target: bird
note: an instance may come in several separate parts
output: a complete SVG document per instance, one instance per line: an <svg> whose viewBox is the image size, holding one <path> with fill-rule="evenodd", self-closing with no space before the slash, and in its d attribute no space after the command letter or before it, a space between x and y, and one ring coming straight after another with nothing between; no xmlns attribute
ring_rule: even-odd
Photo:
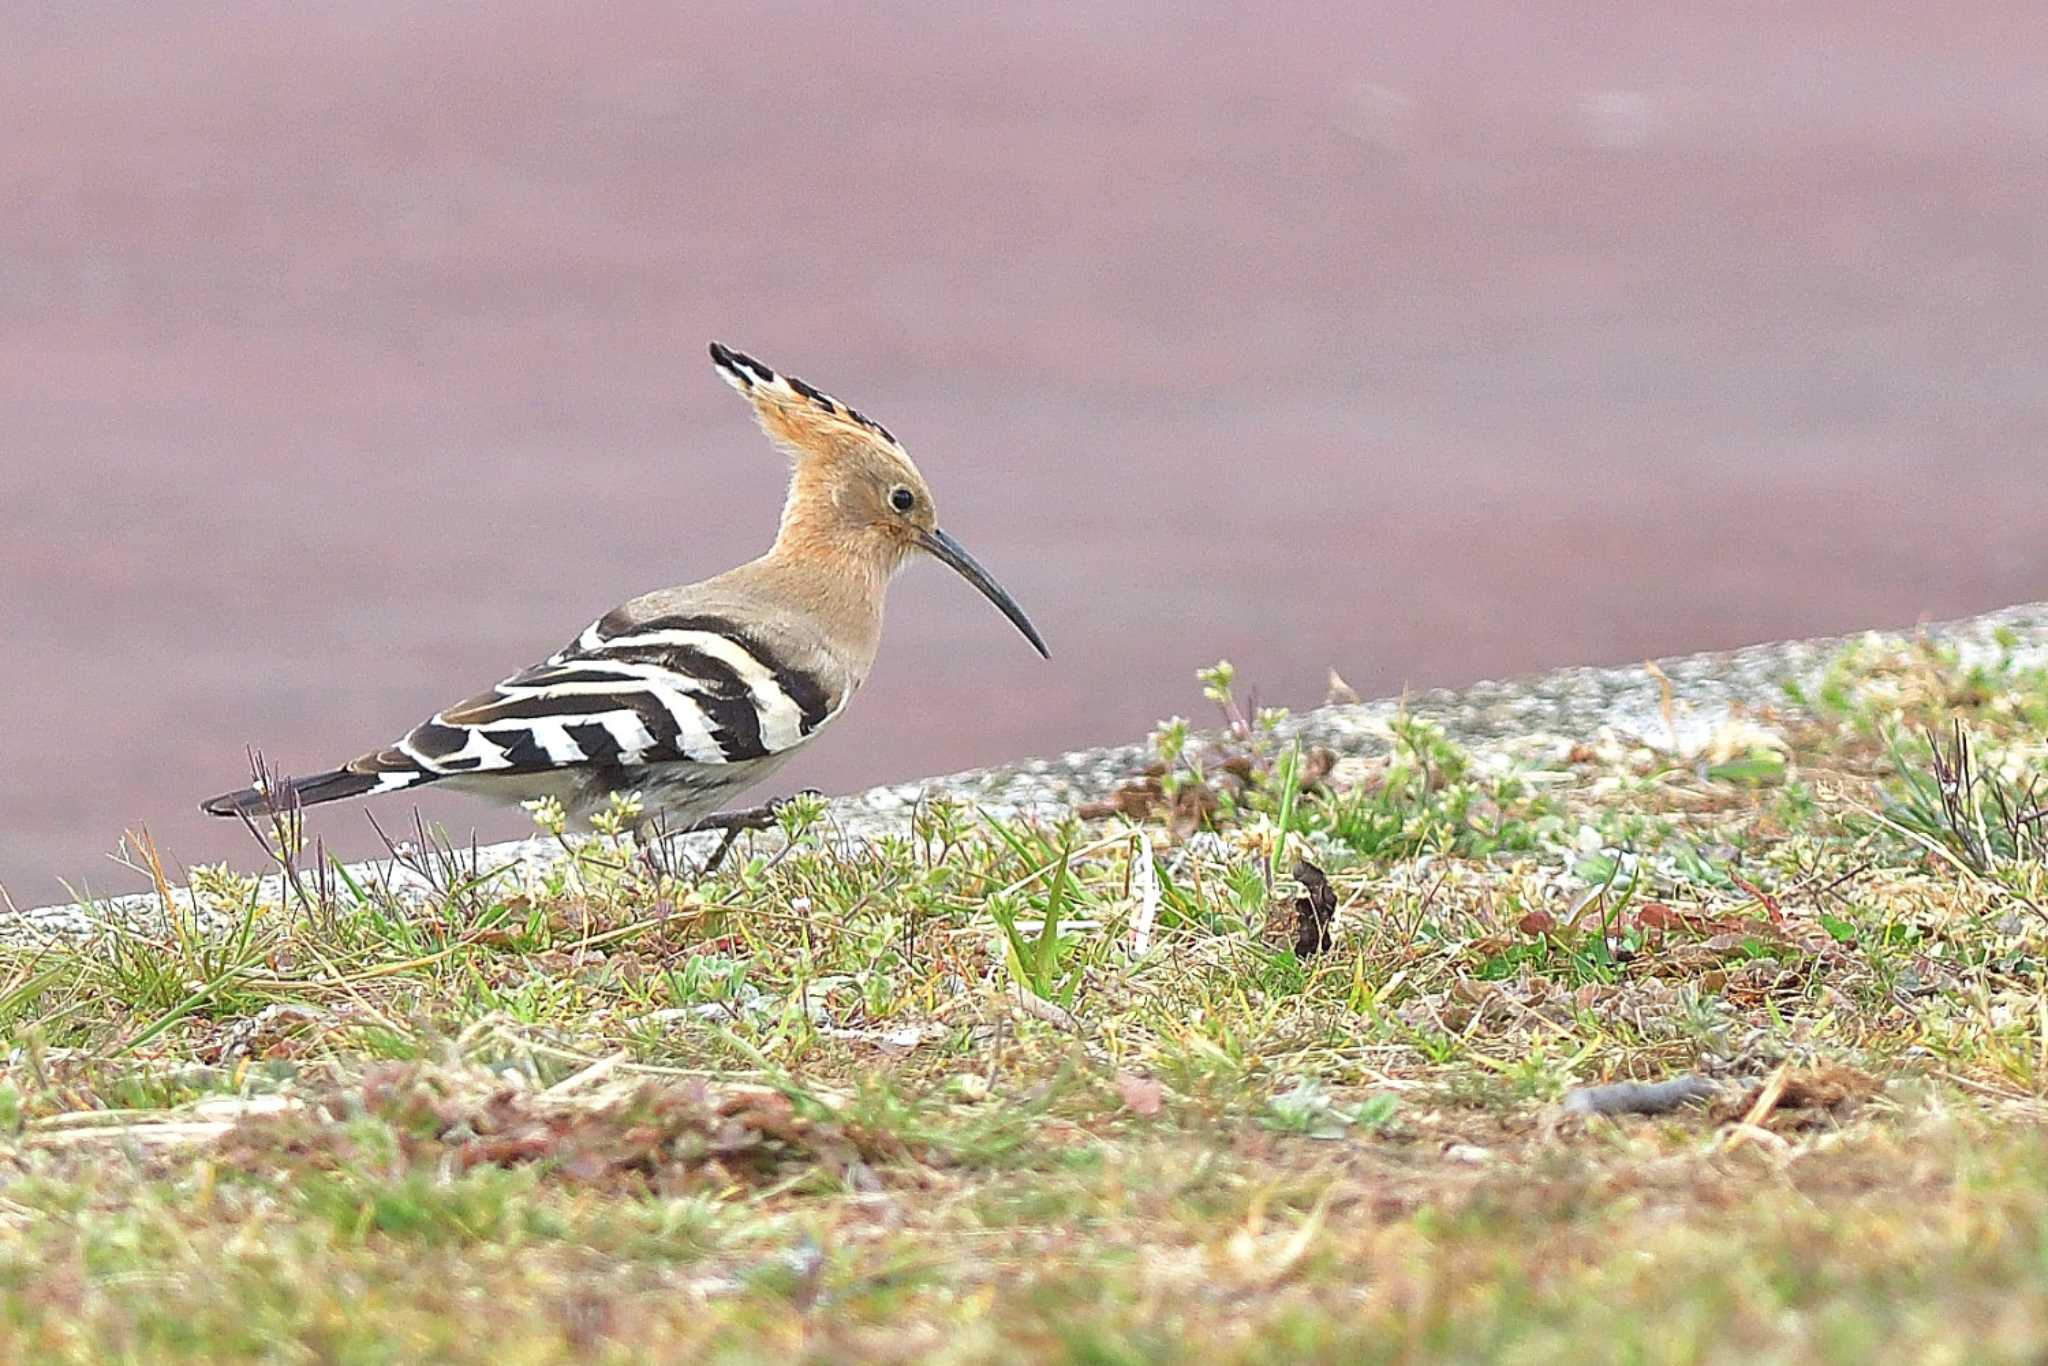
<svg viewBox="0 0 2048 1366"><path fill-rule="evenodd" d="M434 714L395 742L323 772L295 779L267 778L259 762L252 785L202 802L208 815L238 817L437 785L510 805L554 800L569 828L584 829L623 798L636 797L644 819L689 829L778 770L846 708L876 662L887 585L910 560L925 555L952 568L999 609L1043 658L1051 658L1044 639L1009 593L938 522L931 489L890 430L839 399L715 341L709 353L717 373L749 403L764 434L789 458L790 477L776 538L762 556L699 583L650 591L604 614L548 658Z"/></svg>

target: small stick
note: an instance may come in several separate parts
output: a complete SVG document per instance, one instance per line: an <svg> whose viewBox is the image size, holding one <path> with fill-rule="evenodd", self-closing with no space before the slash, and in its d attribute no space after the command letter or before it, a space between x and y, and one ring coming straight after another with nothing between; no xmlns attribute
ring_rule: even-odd
<svg viewBox="0 0 2048 1366"><path fill-rule="evenodd" d="M1745 1139L1754 1141L1764 1136L1778 1138L1761 1126L1776 1108L1785 1093L1791 1073L1791 1063L1785 1062L1777 1067L1760 1090L1755 1101L1741 1120L1731 1127L1724 1149L1731 1149Z"/></svg>

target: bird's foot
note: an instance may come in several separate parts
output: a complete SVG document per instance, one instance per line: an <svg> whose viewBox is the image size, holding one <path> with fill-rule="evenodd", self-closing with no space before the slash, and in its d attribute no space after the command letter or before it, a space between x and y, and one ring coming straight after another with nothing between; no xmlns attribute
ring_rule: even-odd
<svg viewBox="0 0 2048 1366"><path fill-rule="evenodd" d="M688 827L685 833L698 833L716 830L733 831L770 829L776 826L779 814L789 803L801 797L817 798L824 795L816 789L804 789L798 793L776 798L758 805L713 814L700 819Z"/></svg>
<svg viewBox="0 0 2048 1366"><path fill-rule="evenodd" d="M720 866L741 832L776 828L780 811L797 797L823 797L822 793L814 789L806 789L790 796L778 797L758 805L715 814L702 818L689 827L687 833L698 833L722 829L724 836L717 849L702 870L700 876L709 876Z"/></svg>

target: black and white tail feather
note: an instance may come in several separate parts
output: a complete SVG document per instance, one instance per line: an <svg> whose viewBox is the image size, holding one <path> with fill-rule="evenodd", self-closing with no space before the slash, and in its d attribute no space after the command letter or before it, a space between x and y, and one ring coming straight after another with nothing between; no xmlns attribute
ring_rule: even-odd
<svg viewBox="0 0 2048 1366"><path fill-rule="evenodd" d="M612 792L644 791L675 816L692 816L766 775L831 719L846 700L818 677L779 658L776 649L727 617L707 613L635 618L622 608L593 623L570 645L487 691L437 713L395 743L328 772L289 781L289 793L252 786L208 800L201 809L218 816L253 815L289 801L304 806L440 783L504 797L556 796L573 817L600 808Z"/></svg>

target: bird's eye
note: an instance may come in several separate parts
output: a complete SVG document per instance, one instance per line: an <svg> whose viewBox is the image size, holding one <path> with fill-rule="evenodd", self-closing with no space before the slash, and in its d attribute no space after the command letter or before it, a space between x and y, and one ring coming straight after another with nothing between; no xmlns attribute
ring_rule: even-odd
<svg viewBox="0 0 2048 1366"><path fill-rule="evenodd" d="M914 494L909 488L898 486L890 493L890 502L894 509L902 513L908 513L915 505L916 499Z"/></svg>

